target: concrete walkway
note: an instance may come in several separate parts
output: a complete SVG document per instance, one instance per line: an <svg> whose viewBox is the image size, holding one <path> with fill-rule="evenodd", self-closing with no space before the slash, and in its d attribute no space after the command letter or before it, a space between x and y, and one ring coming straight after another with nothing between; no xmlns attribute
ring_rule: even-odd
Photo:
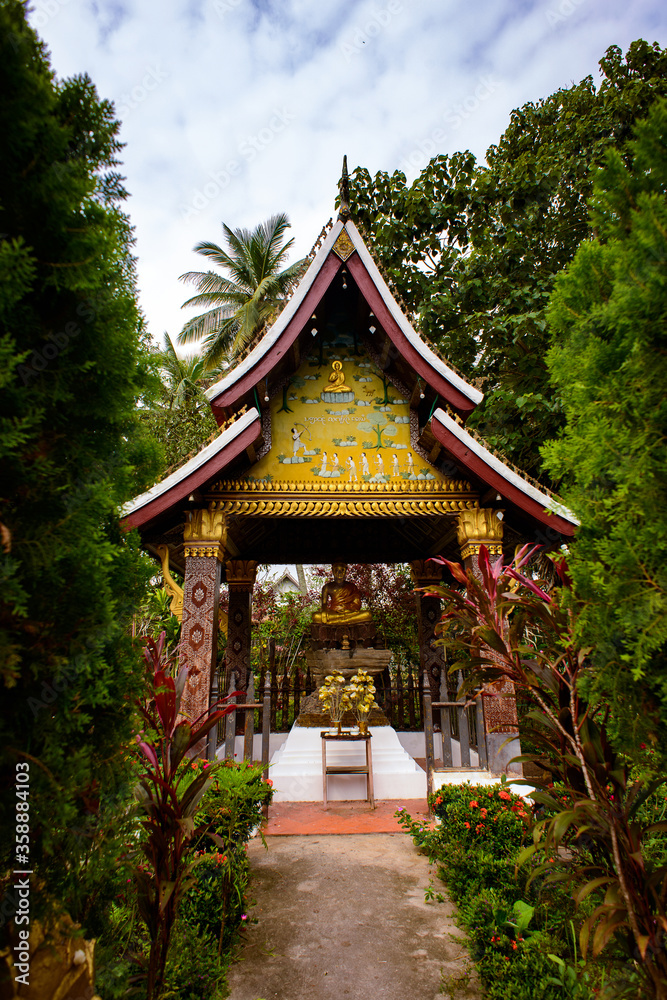
<svg viewBox="0 0 667 1000"><path fill-rule="evenodd" d="M250 917L237 960L229 971L230 1000L415 1000L442 1000L442 996L463 1000L482 997L481 991L467 954L463 933L456 927L451 903L425 902L424 892L433 877L436 891L443 889L426 859L403 832L311 836L270 836L267 851L257 837L248 846L252 875Z"/></svg>

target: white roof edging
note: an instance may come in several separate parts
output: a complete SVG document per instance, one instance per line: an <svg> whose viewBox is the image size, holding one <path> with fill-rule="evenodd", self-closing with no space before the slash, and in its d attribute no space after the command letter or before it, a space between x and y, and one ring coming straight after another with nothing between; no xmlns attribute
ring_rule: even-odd
<svg viewBox="0 0 667 1000"><path fill-rule="evenodd" d="M165 479L147 491L126 504L122 510L122 516L126 517L153 501L194 472L230 443L241 433L256 420L260 418L258 410L254 407L245 413L181 467L176 470Z"/></svg>
<svg viewBox="0 0 667 1000"><path fill-rule="evenodd" d="M443 409L439 408L434 411L432 419L436 419L459 439L463 443L503 478L550 512L558 515L578 526L580 522L570 510L525 480L494 455L453 419Z"/></svg>
<svg viewBox="0 0 667 1000"><path fill-rule="evenodd" d="M271 349L295 314L314 282L343 226L339 219L333 226L300 282L291 298L274 323L256 346L237 367L205 391L206 397L211 401L228 389L240 379Z"/></svg>
<svg viewBox="0 0 667 1000"><path fill-rule="evenodd" d="M425 343L414 329L396 301L375 263L354 223L350 220L347 224L347 230L354 246L381 294L384 302L402 331L411 344L428 363L465 396L477 405L483 400L484 394L470 385L443 362Z"/></svg>

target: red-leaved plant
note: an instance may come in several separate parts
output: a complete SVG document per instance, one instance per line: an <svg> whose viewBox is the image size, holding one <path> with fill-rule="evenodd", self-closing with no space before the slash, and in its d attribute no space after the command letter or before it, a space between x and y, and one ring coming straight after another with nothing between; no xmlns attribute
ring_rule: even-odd
<svg viewBox="0 0 667 1000"><path fill-rule="evenodd" d="M522 547L509 567L499 558L492 564L486 547L481 545L476 573L440 557L436 560L447 566L461 588L432 587L428 590L443 599L444 611L439 629L444 645L466 659L451 666L452 671L468 667L467 690L505 677L526 695L534 708L522 719L542 753L515 759L539 763L546 775L531 796L546 812L532 827L533 843L520 855L519 864L534 859L532 877L549 872L546 880L569 879L577 902L596 892L605 894L581 928L580 941L584 957L590 947L596 959L612 939L627 946L627 954L642 983L641 995L667 999L667 867L650 863L646 844L667 832L667 823L643 821L641 806L665 780L631 779L628 758L621 758L607 737L607 706L588 704L581 693L581 681L590 668L590 650L579 649L575 638L575 614L560 604L558 592L549 593L523 571L536 548ZM560 870L554 873L548 862L536 866L538 853L549 859L562 849ZM564 560L553 562L563 585L569 584ZM488 685L484 695L494 696Z"/></svg>
<svg viewBox="0 0 667 1000"><path fill-rule="evenodd" d="M156 642L151 638L143 639L145 661L151 673L152 694L148 702L138 706L146 724L144 732L136 737L143 772L139 782L138 797L146 818L141 822L146 834L142 847L146 860L135 872L139 912L148 929L151 943L145 975L147 1000L159 997L162 990L170 939L182 895L190 883L189 877L194 866L188 859L188 844L202 830L195 827L197 809L212 780L215 764L192 777L181 766L198 743L233 707L216 707L241 692L233 692L195 720L189 720L179 715L181 700L188 674L187 667L177 668L175 662L165 654L165 635L164 631Z"/></svg>

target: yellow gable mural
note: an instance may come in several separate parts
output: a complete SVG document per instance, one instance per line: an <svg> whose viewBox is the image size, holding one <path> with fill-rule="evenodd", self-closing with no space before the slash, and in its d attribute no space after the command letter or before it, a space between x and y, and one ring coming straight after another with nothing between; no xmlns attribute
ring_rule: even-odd
<svg viewBox="0 0 667 1000"><path fill-rule="evenodd" d="M444 482L443 477L412 449L410 437L410 404L381 373L360 346L355 349L351 339L339 335L334 344L324 344L304 361L300 368L271 403L272 445L268 454L255 465L247 479L253 481L288 481L293 482L335 480L351 485L364 483L393 484L408 481Z"/></svg>

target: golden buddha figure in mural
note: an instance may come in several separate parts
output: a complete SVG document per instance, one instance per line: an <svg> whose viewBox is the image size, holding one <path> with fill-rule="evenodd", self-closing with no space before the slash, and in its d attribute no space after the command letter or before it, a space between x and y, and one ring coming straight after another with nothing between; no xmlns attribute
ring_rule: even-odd
<svg viewBox="0 0 667 1000"><path fill-rule="evenodd" d="M315 624L337 624L358 623L372 621L371 612L361 610L361 596L356 585L350 581L346 580L346 564L342 562L337 562L332 565L332 572L333 580L328 581L322 589L321 600L321 610L313 614L312 619Z"/></svg>
<svg viewBox="0 0 667 1000"><path fill-rule="evenodd" d="M332 363L332 373L329 375L328 384L325 389L326 392L332 392L334 393L349 392L353 391L345 384L345 380L342 368L342 363L335 359Z"/></svg>

